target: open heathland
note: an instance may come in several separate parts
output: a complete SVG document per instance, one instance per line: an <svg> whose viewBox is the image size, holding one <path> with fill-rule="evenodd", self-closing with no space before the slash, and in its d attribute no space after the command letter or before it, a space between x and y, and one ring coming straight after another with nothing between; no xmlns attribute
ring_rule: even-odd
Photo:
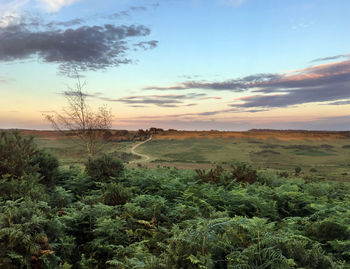
<svg viewBox="0 0 350 269"><path fill-rule="evenodd" d="M174 168L151 169L146 167L125 168L122 162L109 154L87 160L83 168L61 166L54 156L36 147L32 140L13 134L0 135L0 268L191 268L325 268L350 268L350 183L294 177L286 178L274 174L257 172L252 166L242 163L234 165L228 169L218 166L210 170L181 170Z"/></svg>
<svg viewBox="0 0 350 269"><path fill-rule="evenodd" d="M272 171L293 174L296 167L300 167L302 175L322 179L344 181L350 180L350 136L348 132L283 131L257 130L246 132L192 131L159 131L153 134L152 140L137 147L137 152L150 157L148 159L132 154L130 149L142 140L146 140L148 135L139 136L137 131L112 131L105 143L104 153L110 153L126 162L135 163L141 163L149 167L168 166L186 169L209 168L216 164L228 167L236 162L246 162L252 164L256 169L264 171ZM36 143L42 148L46 149L59 157L61 163L68 165L73 163L80 164L87 160L84 148L80 146L77 140L59 135L55 132L43 131L22 131L27 135L34 135Z"/></svg>

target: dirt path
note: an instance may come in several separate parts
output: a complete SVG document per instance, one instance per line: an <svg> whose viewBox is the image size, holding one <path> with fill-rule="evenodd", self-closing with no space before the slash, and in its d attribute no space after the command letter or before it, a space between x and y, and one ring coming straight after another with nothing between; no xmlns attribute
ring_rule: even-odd
<svg viewBox="0 0 350 269"><path fill-rule="evenodd" d="M135 155L139 156L144 159L140 159L138 160L132 161L132 163L143 162L145 162L149 160L150 158L150 156L143 154L137 153L135 150L135 149L151 140L152 140L152 136L150 136L150 138L135 145L131 148L131 153Z"/></svg>

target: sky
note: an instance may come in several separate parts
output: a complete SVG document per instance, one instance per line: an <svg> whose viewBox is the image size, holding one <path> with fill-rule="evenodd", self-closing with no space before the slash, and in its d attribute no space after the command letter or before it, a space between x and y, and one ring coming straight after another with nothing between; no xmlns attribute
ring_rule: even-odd
<svg viewBox="0 0 350 269"><path fill-rule="evenodd" d="M0 0L0 128L51 129L50 124L45 119L45 114L63 111L67 103L62 93L75 86L74 69L86 83L85 89L88 94L88 101L92 109L106 104L113 111L113 129L134 129L154 127L167 129L172 128L184 130L227 130L238 131L256 128L326 130L350 130L350 0L342 0L133 0Z"/></svg>

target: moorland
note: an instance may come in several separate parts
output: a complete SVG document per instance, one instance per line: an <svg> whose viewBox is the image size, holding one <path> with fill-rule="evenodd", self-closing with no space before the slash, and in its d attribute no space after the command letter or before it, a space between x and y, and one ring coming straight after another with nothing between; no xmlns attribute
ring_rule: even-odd
<svg viewBox="0 0 350 269"><path fill-rule="evenodd" d="M132 164L139 163L148 167L167 166L185 169L208 169L216 165L220 165L226 168L237 162L247 162L257 169L263 171L269 171L289 173L293 173L296 167L300 167L303 174L322 179L344 181L350 180L350 156L350 132L303 131L293 130L288 131L278 130L254 130L243 132L199 131L191 131L165 130L154 128L147 130L132 131L122 130L111 130L106 137L106 145L104 153L112 154L116 157ZM23 130L22 133L26 135L33 135L39 147L48 150L57 156L64 165L84 163L86 156L85 151L71 139L52 131L41 131ZM149 160L138 160L138 156L131 154L131 148L140 141L146 140L151 134L153 139L137 148L137 152L149 156Z"/></svg>
<svg viewBox="0 0 350 269"><path fill-rule="evenodd" d="M300 139L286 140L273 138L273 142L256 134L240 137L202 138L188 137L188 132L176 139L154 133L151 140L136 149L153 156L150 160L135 157L129 151L132 146L146 138L135 135L135 141L114 141L113 135L108 137L107 148L104 153L87 159L73 142L63 139L52 132L42 133L34 139L29 137L30 130L22 133L0 132L0 268L119 268L166 269L170 268L209 269L259 268L284 269L308 268L321 269L350 267L350 185L345 178L328 180L326 173L322 178L311 173L303 172L304 167L292 170L261 170L246 162L218 165L219 159L213 159L212 163L198 163L187 157L178 162L177 157L169 156L167 161L157 162L161 155L155 155L162 146L168 155L175 148L194 150L193 143L199 147L201 156L211 156L205 150L214 152L218 144L229 153L225 145L229 140L237 147L259 150L261 145L278 144L273 150L308 150L346 152L347 133L306 134L315 138L311 143ZM282 148L289 145L312 145L312 148ZM179 169L176 164L188 164L188 169ZM208 165L212 169L194 168L198 165ZM239 160L238 149L235 154L227 154ZM220 153L212 158L225 158ZM333 168L328 167L330 176ZM155 168L148 167L155 164Z"/></svg>

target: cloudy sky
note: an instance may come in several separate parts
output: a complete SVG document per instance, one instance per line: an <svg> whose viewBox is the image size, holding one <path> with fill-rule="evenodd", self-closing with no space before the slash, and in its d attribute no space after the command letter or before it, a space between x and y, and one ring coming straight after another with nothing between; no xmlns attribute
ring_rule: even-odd
<svg viewBox="0 0 350 269"><path fill-rule="evenodd" d="M253 128L302 129L325 130L350 130L350 0L342 0L153 0L0 0L0 128L25 128L48 129L50 125L43 119L43 114L61 110L65 105L65 100L61 93L75 83L71 70L77 70L87 83L88 100L93 108L105 104L111 107L114 115L113 129L133 129L155 127L185 129L196 129L245 130Z"/></svg>

